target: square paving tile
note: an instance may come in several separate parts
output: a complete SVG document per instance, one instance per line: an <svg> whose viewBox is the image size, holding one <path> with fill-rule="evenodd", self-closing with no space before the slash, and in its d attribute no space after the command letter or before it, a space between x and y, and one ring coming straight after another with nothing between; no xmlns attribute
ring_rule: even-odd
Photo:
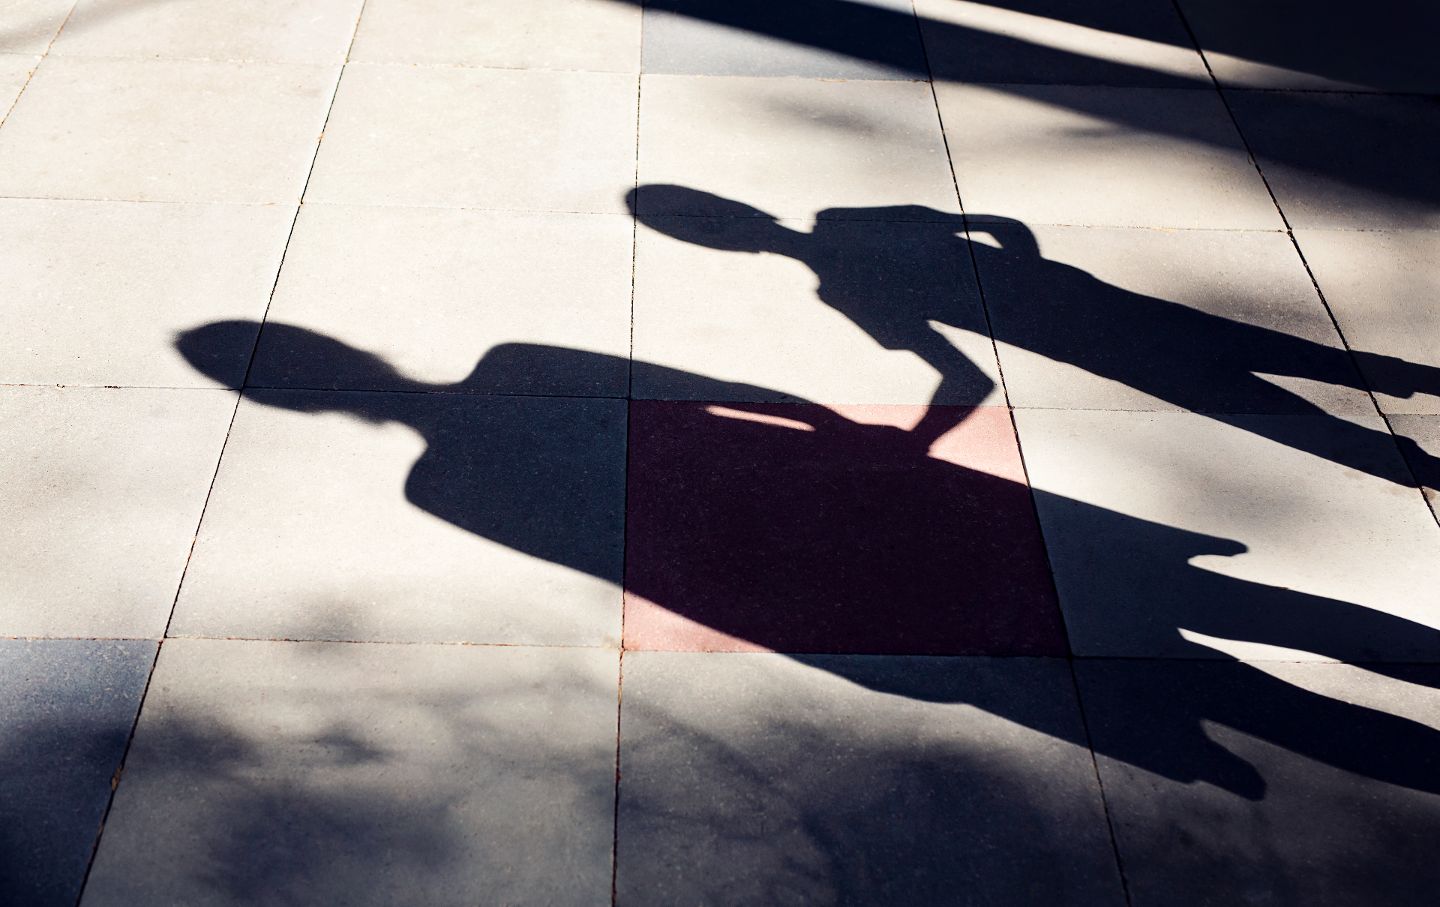
<svg viewBox="0 0 1440 907"><path fill-rule="evenodd" d="M1068 668L1057 660L852 657L630 653L625 656L617 851L617 903L1124 904Z"/></svg>
<svg viewBox="0 0 1440 907"><path fill-rule="evenodd" d="M624 213L624 194L634 186L637 77L625 74L398 67L352 64L346 68L307 192L306 200L323 202Z"/></svg>
<svg viewBox="0 0 1440 907"><path fill-rule="evenodd" d="M454 210L306 205L300 214L250 378L251 385L322 388L411 389L418 381L444 385L455 391L626 396L629 370L633 222L623 215L566 215ZM586 351L593 367L585 370L492 370L485 376L473 369L494 345L523 343ZM394 370L361 376L335 371L336 362L304 347L313 332L380 356Z"/></svg>
<svg viewBox="0 0 1440 907"><path fill-rule="evenodd" d="M1210 82L1207 71L1170 0L1097 0L1082 5L1059 0L1039 0L994 4L964 0L917 0L915 5L924 39L926 52L934 79L959 82L1081 84L1187 87L1203 87Z"/></svg>
<svg viewBox="0 0 1440 907"><path fill-rule="evenodd" d="M617 641L620 626L625 417L623 401L351 392L247 391L230 436L172 625L175 636L601 645Z"/></svg>
<svg viewBox="0 0 1440 907"><path fill-rule="evenodd" d="M1440 413L1440 307L1440 232L1348 232L1307 230L1296 233L1298 241L1317 282L1348 341L1383 411L1390 413Z"/></svg>
<svg viewBox="0 0 1440 907"><path fill-rule="evenodd" d="M1433 844L1440 827L1440 672L1434 667L1387 667L1384 676L1356 666L1324 664L1082 661L1077 664L1083 703L1132 905L1206 904L1423 904L1440 883Z"/></svg>
<svg viewBox="0 0 1440 907"><path fill-rule="evenodd" d="M166 641L87 888L85 907L163 903L205 905L325 901L350 904L517 903L591 904L604 902L610 891L615 767L616 654L604 651L188 640Z"/></svg>
<svg viewBox="0 0 1440 907"><path fill-rule="evenodd" d="M1073 649L1080 655L1369 660L1440 660L1440 529L1428 513L1391 438L1378 417L1352 421L1320 416L1270 415L1211 417L1187 413L1083 412L1016 410L1019 432Z"/></svg>
<svg viewBox="0 0 1440 907"><path fill-rule="evenodd" d="M1221 101L1214 91L1084 86L1015 86L993 87L941 84L935 88L966 213L977 219L1004 218L1031 223L1198 228L1279 229L1283 224Z"/></svg>
<svg viewBox="0 0 1440 907"><path fill-rule="evenodd" d="M0 862L0 893L7 903L35 907L72 907L76 902L110 796L111 781L119 767L155 653L154 643L137 641L57 640L32 641L0 639L0 799L0 837L6 858Z"/></svg>
<svg viewBox="0 0 1440 907"><path fill-rule="evenodd" d="M407 0L367 0L350 59L365 62L464 64L505 68L639 72L642 14L639 2L595 2L591 0L528 0L520 5L502 0L433 0L424 7L423 15Z"/></svg>
<svg viewBox="0 0 1440 907"><path fill-rule="evenodd" d="M968 252L957 235L960 223L851 221L826 216L813 223L756 218L647 217L638 235L635 298L636 397L759 400L807 399L838 403L976 404L999 401L999 379Z"/></svg>
<svg viewBox="0 0 1440 907"><path fill-rule="evenodd" d="M781 4L762 0L650 0L644 4L644 71L650 73L769 77L782 76L841 79L927 79L928 71L911 4L902 0L795 0Z"/></svg>
<svg viewBox="0 0 1440 907"><path fill-rule="evenodd" d="M1339 0L1313 0L1303 3L1256 3L1245 0L1180 0L1179 5L1194 31L1218 80L1226 86L1305 89L1351 89L1426 93L1440 92L1440 62L1435 59L1432 37L1440 30L1440 12L1433 5L1399 0L1386 0L1361 6Z"/></svg>
<svg viewBox="0 0 1440 907"><path fill-rule="evenodd" d="M234 395L223 391L0 387L0 472L7 478L0 485L0 590L0 636L159 637L164 629L234 407Z"/></svg>
<svg viewBox="0 0 1440 907"><path fill-rule="evenodd" d="M2 122L39 62L40 57L6 54L0 53L0 122Z"/></svg>
<svg viewBox="0 0 1440 907"><path fill-rule="evenodd" d="M1440 228L1440 171L1433 167L1431 150L1440 144L1440 101L1431 98L1306 92L1227 92L1227 96L1239 124L1290 224L1297 228L1383 229L1401 227Z"/></svg>
<svg viewBox="0 0 1440 907"><path fill-rule="evenodd" d="M1435 514L1440 518L1440 415L1405 415L1391 417L1390 422L1397 435L1402 439L1402 449Z"/></svg>
<svg viewBox="0 0 1440 907"><path fill-rule="evenodd" d="M628 490L625 643L631 649L916 654L1062 654L1066 647L1047 566L1007 409L909 406L826 407L794 404L707 405L702 403L638 402L632 404Z"/></svg>
<svg viewBox="0 0 1440 907"><path fill-rule="evenodd" d="M120 10L106 0L79 0L52 48L52 54L101 57L172 58L340 64L344 59L364 0L312 0L303 4L287 0L249 0L245 2L133 3Z"/></svg>
<svg viewBox="0 0 1440 907"><path fill-rule="evenodd" d="M298 199L323 123L335 70L325 66L53 58L44 61L0 131L0 195L74 198L261 203L292 203Z"/></svg>
<svg viewBox="0 0 1440 907"><path fill-rule="evenodd" d="M979 224L974 250L1013 405L1025 407L1088 409L1181 409L1205 412L1373 412L1373 403L1290 239L1281 233L1067 227Z"/></svg>
<svg viewBox="0 0 1440 907"><path fill-rule="evenodd" d="M0 383L181 386L240 385L259 328L216 353L205 369L211 379L192 368L174 348L175 334L199 321L263 317L293 218L294 208L275 206L237 206L0 199L0 233L7 238L0 250L0 289L6 297L7 329L0 337Z"/></svg>
<svg viewBox="0 0 1440 907"><path fill-rule="evenodd" d="M947 220L960 210L929 85L904 82L844 82L801 79L719 78L648 75L642 78L638 208L641 215L733 215L735 200L777 218L809 218L825 208L849 218ZM699 192L674 192L669 186L678 186ZM896 206L912 206L903 211L877 210Z"/></svg>
<svg viewBox="0 0 1440 907"><path fill-rule="evenodd" d="M0 53L39 54L44 53L74 5L74 0L8 0L4 8L6 25L0 32Z"/></svg>

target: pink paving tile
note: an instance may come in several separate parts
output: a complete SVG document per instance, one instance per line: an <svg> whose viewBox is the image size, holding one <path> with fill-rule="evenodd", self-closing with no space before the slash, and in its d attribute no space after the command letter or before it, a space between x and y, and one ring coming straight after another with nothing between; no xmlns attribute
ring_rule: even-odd
<svg viewBox="0 0 1440 907"><path fill-rule="evenodd" d="M827 407L809 404L720 404L638 401L631 404L624 639L627 648L647 650L937 654L1063 654L1067 648L1041 539L1008 412L994 407L857 406Z"/></svg>

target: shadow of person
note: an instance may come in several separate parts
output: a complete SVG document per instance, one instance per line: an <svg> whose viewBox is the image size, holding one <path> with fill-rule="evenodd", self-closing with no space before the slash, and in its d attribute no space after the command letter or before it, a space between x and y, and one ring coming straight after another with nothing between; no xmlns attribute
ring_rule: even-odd
<svg viewBox="0 0 1440 907"><path fill-rule="evenodd" d="M861 408L848 413L817 405L631 401L628 488L610 486L605 493L628 498L625 534L626 646L664 649L667 614L700 628L699 640L783 652L876 690L921 699L934 695L863 658L835 658L817 653L1067 655L1068 650L1028 485L993 462L970 465L968 432L1010 431L1005 409L952 407L945 419L958 427L933 443L912 434L929 415L912 411L908 428ZM487 396L485 411L444 402L498 383L510 369L539 376L595 372L614 356L513 342L490 349L463 382L434 385L403 378L379 357L302 328L269 322L263 329L277 345L343 384L384 384L394 393L247 389L254 401L305 413L340 413L375 424L402 423L422 435L427 446L405 481L405 495L415 506L470 532L522 552L620 584L618 561L592 522L599 453L534 413L553 398ZM1205 698L1165 716L1166 733L1197 742L1153 752L1121 746L1110 754L1171 778L1209 781L1246 797L1262 796L1264 779L1239 758L1197 759L1195 754L1216 751L1203 728L1214 721L1344 769L1406 787L1440 793L1436 732L1413 721L1305 692L1243 665L1240 695ZM1379 648L1434 637L1429 627L1346 603L1222 576L1190 565L1198 555L1235 555L1246 549L1238 542L1170 527L1062 498L1050 503L1076 509L1090 526L1103 526L1118 555L1139 566L1141 587L1193 583L1202 592L1169 628L1306 649L1321 655L1368 640ZM254 322L219 322L183 332L176 346L197 369L220 372L217 354L260 329ZM970 703L1075 743L1088 745L1021 700L976 696ZM765 390L686 374L684 379L724 400L774 397ZM1271 721L1254 709L1255 696L1314 721ZM1356 741L1385 740L1383 753Z"/></svg>
<svg viewBox="0 0 1440 907"><path fill-rule="evenodd" d="M809 233L797 230L748 205L682 186L645 185L628 194L628 204L645 226L684 241L729 252L782 254L808 266L818 278L817 298L862 328L886 349L911 349L942 376L936 400L977 383L978 370L931 326L932 321L995 337L996 341L1086 370L1193 413L1307 414L1324 419L1325 431L1319 433L1301 420L1251 419L1234 424L1271 440L1405 486L1416 482L1399 458L1373 456L1377 446L1400 445L1416 470L1440 466L1415 443L1335 416L1303 397L1260 376L1281 375L1364 391L1368 388L1347 350L1109 285L1081 269L1044 257L1031 231L1018 221L991 217L970 220L970 233L989 233L1000 247L966 240L963 218L919 206L823 210ZM856 220L898 222L930 234L927 252L966 259L973 254L987 286L1001 286L1028 305L988 324L966 310L957 292L945 297L928 291L924 258L904 268L875 268L866 253L867 234L854 228ZM1402 397L1440 391L1440 369L1366 352L1353 355L1390 383L1374 390ZM728 219L645 215L648 208L703 211ZM937 436L947 427L937 422L930 433Z"/></svg>

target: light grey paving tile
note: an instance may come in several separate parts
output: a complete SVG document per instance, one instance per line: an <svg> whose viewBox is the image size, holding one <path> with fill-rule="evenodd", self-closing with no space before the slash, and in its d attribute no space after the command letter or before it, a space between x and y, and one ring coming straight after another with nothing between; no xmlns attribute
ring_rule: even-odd
<svg viewBox="0 0 1440 907"><path fill-rule="evenodd" d="M43 54L74 5L76 0L3 0L0 4L0 53Z"/></svg>
<svg viewBox="0 0 1440 907"><path fill-rule="evenodd" d="M705 204L703 195L653 191L650 186L674 185L745 203L776 217L809 218L822 209L851 209L843 217L945 220L959 210L929 86L910 82L845 82L791 79L729 78L647 75L642 80L638 211L642 214L731 214L731 209ZM862 210L913 205L907 213Z"/></svg>
<svg viewBox="0 0 1440 907"><path fill-rule="evenodd" d="M977 219L1006 218L1032 223L1193 228L1279 229L1283 224L1221 101L1214 91L1084 86L978 86L940 83L936 90L961 196L968 214Z"/></svg>
<svg viewBox="0 0 1440 907"><path fill-rule="evenodd" d="M431 0L420 9L405 0L368 0L350 59L365 62L468 64L501 68L638 72L640 63L641 13L639 2L596 2L592 0L530 0L522 4L491 0Z"/></svg>
<svg viewBox="0 0 1440 907"><path fill-rule="evenodd" d="M345 392L268 391L247 393L234 425L171 627L175 635L579 645L605 645L619 639L623 521L625 412L623 401Z"/></svg>
<svg viewBox="0 0 1440 907"><path fill-rule="evenodd" d="M1132 903L1138 907L1175 904L1425 904L1440 881L1432 846L1440 825L1440 672L1433 666L1395 666L1375 674L1362 667L1328 664L1080 661L1077 665L1081 694Z"/></svg>
<svg viewBox="0 0 1440 907"><path fill-rule="evenodd" d="M0 53L0 122L2 122L40 61L40 57Z"/></svg>
<svg viewBox="0 0 1440 907"><path fill-rule="evenodd" d="M1319 286L1356 356L1382 410L1388 413L1440 413L1440 307L1440 232L1351 232L1299 230L1296 237Z"/></svg>
<svg viewBox="0 0 1440 907"><path fill-rule="evenodd" d="M345 904L604 903L609 896L615 762L616 656L614 651L173 640L165 643L83 902L87 906L169 903L209 905L326 901Z"/></svg>
<svg viewBox="0 0 1440 907"><path fill-rule="evenodd" d="M204 320L263 317L295 209L277 206L237 206L0 199L0 290L6 297L7 330L0 337L0 383L184 386L240 385L252 351L255 332L222 351L206 366L211 380L190 366L174 348L175 334Z"/></svg>
<svg viewBox="0 0 1440 907"><path fill-rule="evenodd" d="M15 905L70 907L75 904L110 796L111 782L120 764L155 653L155 643L138 641L0 640L0 757L0 837L6 858L0 862L0 900Z"/></svg>
<svg viewBox="0 0 1440 907"><path fill-rule="evenodd" d="M338 64L343 61L364 0L248 0L243 4L218 0L190 0L186 2L136 2L120 8L110 0L79 0L51 50L52 54L107 57L233 60Z"/></svg>
<svg viewBox="0 0 1440 907"><path fill-rule="evenodd" d="M1210 83L1209 75L1170 0L1095 0L1081 5L1060 0L1028 0L1022 3L992 4L967 0L917 0L916 6L931 71L937 80L990 83L1090 84L1144 86L1203 87Z"/></svg>
<svg viewBox="0 0 1440 907"><path fill-rule="evenodd" d="M871 904L1124 903L1066 663L1021 659L812 656L627 653L624 664L617 855L617 903L866 903Z"/></svg>
<svg viewBox="0 0 1440 907"><path fill-rule="evenodd" d="M1025 407L1088 409L1184 410L1235 413L1324 411L1374 414L1373 403L1290 239L1280 232L1166 231L1143 229L997 225L976 224L974 251L1013 405Z"/></svg>
<svg viewBox="0 0 1440 907"><path fill-rule="evenodd" d="M1440 171L1433 166L1431 150L1440 144L1440 102L1433 98L1305 92L1226 92L1240 126L1290 224L1297 228L1440 228Z"/></svg>
<svg viewBox="0 0 1440 907"><path fill-rule="evenodd" d="M353 64L346 68L306 197L307 201L588 212L624 212L624 194L633 186L635 161L636 76L622 74L403 67Z"/></svg>
<svg viewBox="0 0 1440 907"><path fill-rule="evenodd" d="M763 0L651 0L645 3L644 67L647 73L774 77L781 76L842 79L927 79L928 72L911 5L905 0L799 0L776 4Z"/></svg>
<svg viewBox="0 0 1440 907"><path fill-rule="evenodd" d="M885 223L829 219L824 215L813 223L756 217L716 218L658 216L644 219L637 245L634 334L636 359L669 367L663 370L636 367L634 391L638 397L668 399L713 394L714 382L687 384L687 373L745 384L734 389L736 399L752 399L755 389L770 389L771 399L804 399L827 402L977 404L999 400L999 378L967 251L956 233L958 223Z"/></svg>
<svg viewBox="0 0 1440 907"><path fill-rule="evenodd" d="M1405 457L1420 484L1433 511L1440 519L1440 415L1404 415L1390 417L1390 424L1400 440Z"/></svg>
<svg viewBox="0 0 1440 907"><path fill-rule="evenodd" d="M1433 36L1440 31L1440 10L1430 4L1391 0L1361 5L1334 0L1300 3L1253 3L1242 0L1182 0L1178 3L1206 54L1207 61L1222 85L1262 88L1345 89L1433 93L1440 91L1440 64L1434 53Z"/></svg>
<svg viewBox="0 0 1440 907"><path fill-rule="evenodd" d="M7 478L0 486L0 590L0 636L160 637L164 629L235 403L232 393L213 390L46 388L0 387L0 470Z"/></svg>
<svg viewBox="0 0 1440 907"><path fill-rule="evenodd" d="M1019 433L1073 649L1083 655L1371 660L1434 660L1440 654L1440 532L1414 487L1392 439L1376 416L1354 422L1319 416L1236 416L1213 418L1195 414L1016 410Z"/></svg>
<svg viewBox="0 0 1440 907"><path fill-rule="evenodd" d="M292 203L299 197L322 126L336 70L327 66L55 58L44 61L0 132L0 195L169 201Z"/></svg>
<svg viewBox="0 0 1440 907"><path fill-rule="evenodd" d="M446 385L457 391L622 396L627 395L633 236L632 219L622 215L529 214L459 210L308 205L301 211L269 314L270 321L315 332L382 357L395 371L359 385L371 389L409 389L417 381ZM292 342L311 335L279 326L264 332L249 383L260 386L355 387L324 358L309 355ZM586 350L595 366L585 371L492 370L486 384L474 370L477 361L493 347L510 342Z"/></svg>

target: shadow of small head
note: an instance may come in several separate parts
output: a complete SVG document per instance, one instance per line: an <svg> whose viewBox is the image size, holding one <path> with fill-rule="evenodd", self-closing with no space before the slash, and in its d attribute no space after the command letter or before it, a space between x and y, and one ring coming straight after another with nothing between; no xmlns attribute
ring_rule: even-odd
<svg viewBox="0 0 1440 907"><path fill-rule="evenodd" d="M391 365L378 356L308 329L272 322L263 325L246 319L210 323L176 333L174 346L197 371L229 387L237 386L233 376L259 341L256 356L265 356L270 371L283 376L305 376L295 383L308 389L394 387L412 383L400 376ZM385 421L369 413L359 400L345 402L358 405L337 405L338 398L331 394L303 393L264 394L264 403L304 412L346 412L371 421ZM289 381L280 381L275 386L284 387Z"/></svg>
<svg viewBox="0 0 1440 907"><path fill-rule="evenodd" d="M717 250L754 253L781 250L796 232L780 225L773 215L743 203L698 190L676 185L651 184L632 189L626 196L627 205L639 222L656 231L683 241Z"/></svg>

